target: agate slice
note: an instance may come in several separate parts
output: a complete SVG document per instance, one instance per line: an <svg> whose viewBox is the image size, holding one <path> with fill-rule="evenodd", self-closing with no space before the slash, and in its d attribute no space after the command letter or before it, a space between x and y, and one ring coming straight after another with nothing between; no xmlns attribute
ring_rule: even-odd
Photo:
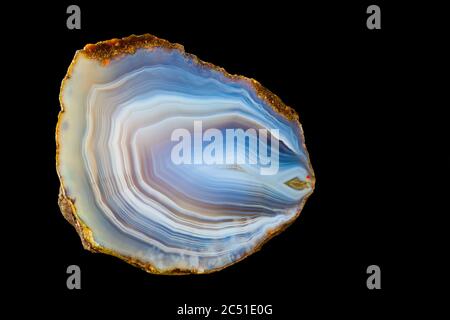
<svg viewBox="0 0 450 320"><path fill-rule="evenodd" d="M239 261L258 250L269 239L283 230L298 217L308 197L313 191L315 180L297 113L254 79L229 74L224 70L185 52L183 47L147 34L86 45L82 50L77 51L62 83L60 95L61 110L56 131L57 153L57 171L61 182L59 205L64 216L76 229L86 249L116 256L151 273L169 274L208 273L222 269Z"/></svg>

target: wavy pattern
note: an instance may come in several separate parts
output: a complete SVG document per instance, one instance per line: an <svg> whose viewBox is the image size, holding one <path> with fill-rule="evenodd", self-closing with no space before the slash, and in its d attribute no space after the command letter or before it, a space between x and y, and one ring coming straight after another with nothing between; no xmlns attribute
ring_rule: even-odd
<svg viewBox="0 0 450 320"><path fill-rule="evenodd" d="M150 49L138 49L133 54L121 56L103 64L79 51L70 75L64 83L60 98L65 108L60 120L59 141L59 173L64 186L64 196L75 201L77 218L91 231L95 245L148 266L147 271L167 273L177 271L202 273L220 269L241 259L254 251L272 234L293 220L299 213L304 201L313 190L313 174L305 148L299 123L278 113L260 97L250 81L244 78L234 78L219 70L200 63L180 50L154 46ZM172 139L173 132L181 128L195 136L195 123L201 124L202 134L210 129L226 138L228 129L254 129L257 134L260 129L268 129L268 139L260 142L259 149L251 150L250 140L236 140L235 153L244 152L245 163L220 164L193 163L174 164L172 153L177 142ZM271 174L261 175L261 167L269 167L260 163L249 163L251 152L256 160L260 151L276 144L280 147L269 155L278 158L277 172ZM225 160L228 151L225 146L212 153L222 152ZM210 142L204 140L198 147L204 150Z"/></svg>

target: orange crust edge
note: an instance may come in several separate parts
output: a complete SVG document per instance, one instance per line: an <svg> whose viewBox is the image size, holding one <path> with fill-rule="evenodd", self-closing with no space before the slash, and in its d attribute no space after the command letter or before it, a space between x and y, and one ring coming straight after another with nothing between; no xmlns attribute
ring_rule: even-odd
<svg viewBox="0 0 450 320"><path fill-rule="evenodd" d="M61 108L58 118L55 135L56 145L56 169L61 184L58 199L58 204L65 219L74 227L80 238L84 249L96 253L102 253L114 256L149 273L167 275L207 274L217 272L237 263L258 251L271 239L282 232L298 218L307 200L314 190L316 181L315 176L306 147L303 130L298 115L294 109L284 104L279 97L260 84L257 80L243 76L230 74L223 68L201 60L197 56L185 52L182 45L164 40L150 34L134 35L120 39L113 39L92 44L88 44L76 53L61 84L59 100ZM182 269L160 270L151 264L116 252L102 246L95 242L93 234L89 227L84 223L77 213L75 201L67 196L64 186L64 182L59 169L60 165L59 154L60 146L59 133L65 108L62 99L62 93L65 85L65 81L71 77L72 71L80 55L97 61L106 66L111 60L135 53L139 49L151 49L156 47L171 50L177 50L189 59L204 67L218 71L233 81L244 81L251 85L260 99L264 100L273 110L287 119L296 122L302 139L303 147L307 156L309 169L311 170L310 185L312 189L309 195L304 198L300 204L296 214L288 221L274 230L270 230L258 246L236 261L222 267L205 271L194 269Z"/></svg>

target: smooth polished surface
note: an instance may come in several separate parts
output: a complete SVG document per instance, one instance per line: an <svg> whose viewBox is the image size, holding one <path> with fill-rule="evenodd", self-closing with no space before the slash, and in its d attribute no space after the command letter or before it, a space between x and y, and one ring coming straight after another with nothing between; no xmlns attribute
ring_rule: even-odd
<svg viewBox="0 0 450 320"><path fill-rule="evenodd" d="M272 95L253 80L227 74L224 70L202 62L195 57L184 53L181 47L170 47L151 35L145 35L142 42L127 39L115 40L107 46L87 47L77 53L61 88L61 111L57 133L57 168L62 183L60 205L65 217L75 225L87 249L115 255L150 272L168 274L209 272L219 270L240 260L255 251L272 236L282 230L296 218L314 187L314 175L304 143L302 130L293 109L280 109L280 102L275 106L271 104ZM229 129L257 133L253 150L251 139L235 139L236 146L228 150L224 142L230 142ZM117 55L116 42L120 48L133 46L132 52L124 50ZM231 163L226 160L234 152Z"/></svg>

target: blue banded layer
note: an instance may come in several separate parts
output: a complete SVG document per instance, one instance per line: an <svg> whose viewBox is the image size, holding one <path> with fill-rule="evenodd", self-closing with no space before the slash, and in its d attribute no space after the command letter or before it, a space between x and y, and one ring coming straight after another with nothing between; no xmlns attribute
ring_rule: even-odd
<svg viewBox="0 0 450 320"><path fill-rule="evenodd" d="M64 107L59 130L59 172L66 196L74 201L78 218L89 228L96 244L107 250L151 266L159 272L168 273L174 270L187 270L200 273L220 269L241 259L254 251L272 234L297 217L305 200L313 191L313 176L299 123L276 112L265 100L260 98L249 79L230 77L219 69L210 68L178 50L164 48L138 49L134 54L114 58L106 65L79 52L61 92L61 100ZM269 133L270 139L276 139L279 148L271 153L272 158L278 157L278 168L274 174L261 175L262 163L216 164L194 163L175 164L171 153L176 143L170 137L175 130L182 128L193 134L195 122L201 123L203 132L209 129L217 129L225 138L227 129L276 130L276 136ZM250 149L250 142L244 139L244 144L236 147L235 151L244 150L248 160ZM202 148L206 147L209 142L203 141Z"/></svg>

